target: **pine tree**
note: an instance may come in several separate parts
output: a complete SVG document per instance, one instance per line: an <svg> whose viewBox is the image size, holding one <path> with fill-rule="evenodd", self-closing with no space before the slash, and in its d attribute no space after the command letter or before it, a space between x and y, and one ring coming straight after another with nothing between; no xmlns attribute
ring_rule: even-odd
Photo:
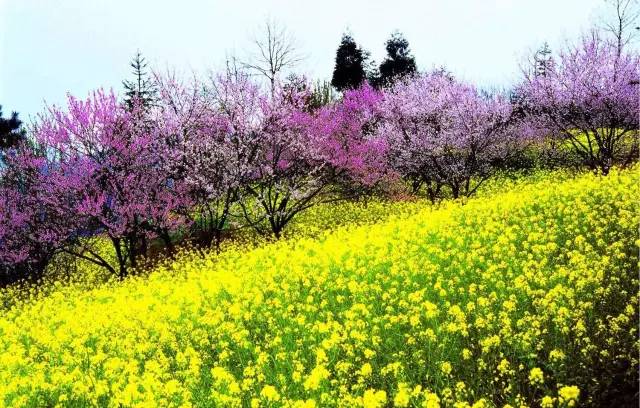
<svg viewBox="0 0 640 408"><path fill-rule="evenodd" d="M11 117L7 119L2 117L2 107L0 104L0 150L7 149L15 146L25 138L25 132L21 129L22 122L18 118L18 112L12 112Z"/></svg>
<svg viewBox="0 0 640 408"><path fill-rule="evenodd" d="M129 65L133 68L132 72L134 79L123 81L123 86L125 90L125 102L129 110L133 108L137 100L140 105L145 109L153 106L156 100L156 89L155 85L151 79L149 79L146 69L148 64L139 49Z"/></svg>
<svg viewBox="0 0 640 408"><path fill-rule="evenodd" d="M547 42L545 42L541 48L535 53L534 58L534 72L535 76L546 76L549 71L553 68L553 63L552 52Z"/></svg>
<svg viewBox="0 0 640 408"><path fill-rule="evenodd" d="M348 89L353 89L359 87L367 78L365 67L369 56L368 53L360 48L350 34L344 34L340 44L336 52L335 66L331 83L337 90L342 91Z"/></svg>
<svg viewBox="0 0 640 408"><path fill-rule="evenodd" d="M400 32L394 32L386 43L387 58L380 64L379 73L379 77L375 84L379 87L391 84L396 78L408 75L413 75L416 71L416 67L415 58L410 54L409 43Z"/></svg>

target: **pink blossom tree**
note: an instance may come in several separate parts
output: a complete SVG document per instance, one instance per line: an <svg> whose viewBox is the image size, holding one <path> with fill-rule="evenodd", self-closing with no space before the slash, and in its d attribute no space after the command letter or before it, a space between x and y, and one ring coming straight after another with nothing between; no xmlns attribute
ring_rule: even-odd
<svg viewBox="0 0 640 408"><path fill-rule="evenodd" d="M540 136L549 136L568 145L579 155L586 166L596 172L606 175L614 164L626 165L637 156L640 101L640 56L630 49L623 49L619 54L617 44L602 40L596 31L581 38L577 44L568 46L561 52L553 69L544 76L525 75L525 79L519 91L524 97L532 126L540 130Z"/></svg>
<svg viewBox="0 0 640 408"><path fill-rule="evenodd" d="M376 134L376 129L382 116L381 105L383 94L367 84L357 89L346 91L342 99L320 109L314 116L312 130L315 143L318 147L320 153L328 164L333 177L333 181L341 190L340 194L345 198L356 197L373 192L378 183L391 176L391 172L387 164L386 156L388 147L386 139Z"/></svg>
<svg viewBox="0 0 640 408"><path fill-rule="evenodd" d="M314 143L311 132L312 116L305 109L305 104L308 99L307 90L301 90L276 84L271 95L260 96L260 109L256 125L250 133L251 137L246 139L247 149L250 155L250 170L249 177L244 184L240 204L248 223L261 233L265 233L263 226L266 221L271 232L276 238L280 237L283 229L296 215L320 201L330 198L330 184L327 178L327 164Z"/></svg>
<svg viewBox="0 0 640 408"><path fill-rule="evenodd" d="M250 162L251 176L243 188L242 207L249 224L264 232L262 227L266 222L275 238L279 238L283 229L299 212L319 203L341 200L361 193L374 185L387 172L384 157L387 142L373 135L377 114L377 105L381 99L381 95L369 87L347 93L342 100L318 109L310 107L310 86L282 86L277 83L272 94L261 97L260 110L253 138L247 139L253 156Z"/></svg>
<svg viewBox="0 0 640 408"><path fill-rule="evenodd" d="M75 245L64 247L65 251L104 267L122 277L126 275L130 267L136 267L140 258L146 254L150 239L160 237L170 246L170 232L182 223L183 219L174 212L183 205L178 185L166 175L161 158L167 156L166 146L159 142L158 128L136 118L143 117L132 111L125 110L113 93L106 93L100 90L95 92L84 102L69 95L67 111L55 107L40 118L33 131L36 142L43 147L45 154L40 160L47 160L49 168L55 169L48 178L46 188L68 192L74 199L61 211L79 218L86 233L103 235L112 243L118 264L113 265L97 252L83 245L83 240L74 240ZM58 203L44 203L54 206Z"/></svg>
<svg viewBox="0 0 640 408"><path fill-rule="evenodd" d="M171 177L181 182L191 205L186 214L192 222L191 235L196 235L200 244L205 247L215 244L218 249L224 232L230 230L230 221L234 220L237 227L242 225L236 221L241 218L232 211L240 196L240 190L251 175L250 165L255 157L255 139L259 118L261 97L259 88L244 75L214 75L208 83L202 84L196 80L187 85L171 75L155 76L159 85L161 98L156 120L163 130L163 136L173 155L166 160L166 168Z"/></svg>
<svg viewBox="0 0 640 408"><path fill-rule="evenodd" d="M514 134L509 125L511 117L510 104L501 96L483 96L473 86L460 82L441 72L411 78L399 82L387 92L381 108L385 116L378 129L379 134L388 139L390 166L411 183L414 193L425 187L429 198L434 201L440 196L443 186L448 186L454 198L472 195L490 175L492 170L491 162L505 153Z"/></svg>
<svg viewBox="0 0 640 408"><path fill-rule="evenodd" d="M67 244L73 241L82 233L81 218L69 210L77 204L76 197L69 187L82 176L83 164L78 165L65 171L47 161L39 147L25 142L8 152L5 163L0 174L0 284L8 284L23 279L35 281L41 278L49 261Z"/></svg>

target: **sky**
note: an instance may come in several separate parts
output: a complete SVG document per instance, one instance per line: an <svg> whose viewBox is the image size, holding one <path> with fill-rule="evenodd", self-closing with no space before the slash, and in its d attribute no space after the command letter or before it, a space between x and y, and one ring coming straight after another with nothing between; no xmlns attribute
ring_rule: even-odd
<svg viewBox="0 0 640 408"><path fill-rule="evenodd" d="M252 48L251 38L267 18L277 21L295 37L300 51L306 58L295 70L314 79L331 79L336 49L344 32L348 30L359 44L379 63L384 57L384 42L397 29L408 39L419 69L425 70L444 65L457 76L485 87L507 87L518 79L520 61L547 40L554 50L587 29L595 20L604 0L327 0L311 2L299 0L179 0L0 0L0 102L5 112L17 110L25 121L52 104L63 104L68 92L82 98L99 86L122 93L122 80L130 76L129 60L139 48L155 70L171 69L184 74L201 74L222 69L226 55L246 56Z"/></svg>

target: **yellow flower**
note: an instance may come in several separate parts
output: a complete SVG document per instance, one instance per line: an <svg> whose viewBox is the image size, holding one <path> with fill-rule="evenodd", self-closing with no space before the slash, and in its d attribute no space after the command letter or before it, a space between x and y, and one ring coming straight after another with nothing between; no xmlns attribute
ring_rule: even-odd
<svg viewBox="0 0 640 408"><path fill-rule="evenodd" d="M498 371L503 375L507 374L509 370L510 365L507 359L502 359L497 368L498 368Z"/></svg>
<svg viewBox="0 0 640 408"><path fill-rule="evenodd" d="M260 393L260 396L270 401L279 401L280 399L280 395L275 387L270 385L265 385L267 386L264 386Z"/></svg>
<svg viewBox="0 0 640 408"><path fill-rule="evenodd" d="M452 367L451 363L445 361L440 364L441 371L446 375L450 375L452 371Z"/></svg>
<svg viewBox="0 0 640 408"><path fill-rule="evenodd" d="M550 352L549 357L551 361L556 362L562 361L564 359L565 355L561 350L555 349Z"/></svg>
<svg viewBox="0 0 640 408"><path fill-rule="evenodd" d="M580 175L568 181L553 180L559 173L548 173L509 183L518 187L510 191L478 190L479 197L461 204L446 202L436 208L424 200L317 205L298 215L282 241L246 247L242 231L237 242L202 256L185 249L147 273L123 280L105 278L80 260L69 266L66 254L52 261L51 283L43 282L41 287L0 288L0 399L6 406L32 406L40 393L59 406L83 399L90 405L145 407L198 405L199 398L210 398L210 406L276 406L303 408L316 406L467 406L490 404L493 388L515 407L578 407L580 389L560 384L554 394L542 393L551 382L551 370L568 362L569 334L580 346L581 359L608 362L615 357L634 362L633 347L622 341L638 334L633 322L639 311L636 293L619 289L636 287L637 276L624 272L637 263L638 186L637 166L631 171L614 171L607 177ZM82 246L107 259L114 259L108 238L80 239ZM458 371L475 371L493 384L491 388L475 388L476 381L460 382ZM378 375L391 394L369 389ZM203 397L201 375L210 376L212 385ZM514 361L511 356L522 356L534 366ZM616 299L605 312L596 305ZM549 342L547 335L555 332L567 334ZM598 402L600 384L594 384L594 404ZM576 384L593 380L577 377ZM301 392L316 399L302 399Z"/></svg>
<svg viewBox="0 0 640 408"><path fill-rule="evenodd" d="M372 373L372 368L370 364L368 363L364 363L360 370L360 375L364 378L365 378L369 377Z"/></svg>
<svg viewBox="0 0 640 408"><path fill-rule="evenodd" d="M544 376L543 372L540 368L536 367L532 369L531 368L529 375L529 380L532 385L540 385L544 383Z"/></svg>
<svg viewBox="0 0 640 408"><path fill-rule="evenodd" d="M559 397L558 398L559 403L565 405L569 407L573 407L577 403L580 393L580 389L576 386L563 386L558 392Z"/></svg>
<svg viewBox="0 0 640 408"><path fill-rule="evenodd" d="M553 408L554 404L554 398L549 396L544 396L541 401L541 408Z"/></svg>
<svg viewBox="0 0 640 408"><path fill-rule="evenodd" d="M410 401L410 397L409 390L406 384L400 382L398 391L396 394L394 398L394 406L403 408L408 406Z"/></svg>
<svg viewBox="0 0 640 408"><path fill-rule="evenodd" d="M316 364L319 365L323 364L327 362L327 356L325 351L321 348L320 348L316 350Z"/></svg>
<svg viewBox="0 0 640 408"><path fill-rule="evenodd" d="M304 383L304 388L307 390L317 390L319 387L322 381L330 376L330 372L323 366L316 366L311 372L307 378Z"/></svg>
<svg viewBox="0 0 640 408"><path fill-rule="evenodd" d="M293 404L293 408L316 408L316 404L315 400L310 399L308 400L299 400L294 403Z"/></svg>
<svg viewBox="0 0 640 408"><path fill-rule="evenodd" d="M422 404L422 408L440 408L440 400L436 393L426 392L425 394L425 398Z"/></svg>
<svg viewBox="0 0 640 408"><path fill-rule="evenodd" d="M362 399L364 408L378 408L383 407L387 400L386 392L383 390L377 391L373 389L369 389L365 391Z"/></svg>
<svg viewBox="0 0 640 408"><path fill-rule="evenodd" d="M474 403L471 407L472 408L485 408L489 406L484 398L482 399L480 399Z"/></svg>

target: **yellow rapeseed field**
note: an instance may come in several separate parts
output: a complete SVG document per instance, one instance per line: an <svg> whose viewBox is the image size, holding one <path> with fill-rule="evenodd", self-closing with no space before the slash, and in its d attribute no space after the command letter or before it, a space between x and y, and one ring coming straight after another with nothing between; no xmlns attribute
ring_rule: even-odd
<svg viewBox="0 0 640 408"><path fill-rule="evenodd" d="M521 407L592 406L636 390L638 363L638 171L614 172L605 179L586 174L567 181L546 179L487 197L419 209L413 206L405 217L392 217L372 225L340 227L335 233L264 245L249 251L238 246L204 258L186 255L147 276L99 285L92 290L53 283L46 296L23 300L0 312L0 407L100 406L117 407L211 406L230 407Z"/></svg>

